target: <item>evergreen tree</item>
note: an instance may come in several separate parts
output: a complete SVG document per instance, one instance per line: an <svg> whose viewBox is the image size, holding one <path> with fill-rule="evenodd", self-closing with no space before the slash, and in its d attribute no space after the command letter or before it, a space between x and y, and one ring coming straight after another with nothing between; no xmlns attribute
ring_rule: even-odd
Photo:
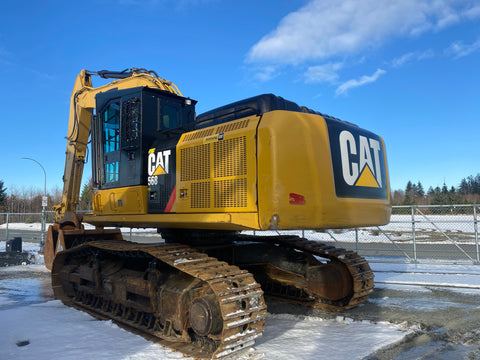
<svg viewBox="0 0 480 360"><path fill-rule="evenodd" d="M430 202L432 206L433 205L441 205L445 204L445 194L443 194L440 188L440 187L437 186L435 189Z"/></svg>
<svg viewBox="0 0 480 360"><path fill-rule="evenodd" d="M0 182L0 206L2 206L6 203L7 197L7 192L6 194L7 189L4 187L4 183L1 179Z"/></svg>
<svg viewBox="0 0 480 360"><path fill-rule="evenodd" d="M402 203L405 205L412 205L420 203L424 204L424 200L425 192L423 186L419 180L417 184L410 182L412 181L408 181L408 182L405 189L405 195L404 200Z"/></svg>
<svg viewBox="0 0 480 360"><path fill-rule="evenodd" d="M412 189L413 189L413 185L411 181L408 181L408 182L405 189L405 193L411 193Z"/></svg>
<svg viewBox="0 0 480 360"><path fill-rule="evenodd" d="M91 178L88 183L84 184L83 188L82 189L80 197L79 209L82 210L90 210L92 209L93 199L93 186Z"/></svg>
<svg viewBox="0 0 480 360"><path fill-rule="evenodd" d="M422 185L420 181L419 181L416 186L416 197L424 197L425 195L425 193Z"/></svg>
<svg viewBox="0 0 480 360"><path fill-rule="evenodd" d="M475 178L473 180L473 184L472 193L475 194L480 194L480 174L477 174Z"/></svg>
<svg viewBox="0 0 480 360"><path fill-rule="evenodd" d="M405 189L405 196L403 201L403 205L414 205L415 203L415 185L410 181L408 181L408 182Z"/></svg>
<svg viewBox="0 0 480 360"><path fill-rule="evenodd" d="M469 194L469 188L467 180L464 178L463 178L459 186L458 190L460 194L465 195Z"/></svg>
<svg viewBox="0 0 480 360"><path fill-rule="evenodd" d="M476 194L480 194L480 174L478 174L474 177L475 176L469 176L466 178L462 179L458 189L458 192L463 195Z"/></svg>
<svg viewBox="0 0 480 360"><path fill-rule="evenodd" d="M7 203L7 187L6 189L3 185L3 181L1 180L0 180L0 207L2 210L6 207Z"/></svg>
<svg viewBox="0 0 480 360"><path fill-rule="evenodd" d="M442 191L441 189L442 194L446 195L447 193L448 195L448 188L446 184L444 183L442 187Z"/></svg>

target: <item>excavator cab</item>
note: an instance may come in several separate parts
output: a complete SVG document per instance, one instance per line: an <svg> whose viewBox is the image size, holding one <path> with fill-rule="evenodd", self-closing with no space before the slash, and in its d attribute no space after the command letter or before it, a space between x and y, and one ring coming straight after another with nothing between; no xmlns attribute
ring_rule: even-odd
<svg viewBox="0 0 480 360"><path fill-rule="evenodd" d="M128 199L119 198L116 203L95 203L101 212L122 213L163 213L175 186L176 166L176 158L175 147L181 135L193 128L195 119L195 100L182 97L163 90L143 87L124 90L111 90L96 95L96 114L92 120L92 148L93 155L92 178L94 187L108 194L119 194L115 189L129 188L130 195ZM131 205L127 200L133 197L139 198Z"/></svg>

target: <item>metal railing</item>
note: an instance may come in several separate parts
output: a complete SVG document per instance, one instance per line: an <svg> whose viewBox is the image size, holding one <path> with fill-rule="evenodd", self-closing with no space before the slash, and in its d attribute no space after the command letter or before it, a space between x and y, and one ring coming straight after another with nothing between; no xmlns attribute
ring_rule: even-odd
<svg viewBox="0 0 480 360"><path fill-rule="evenodd" d="M370 261L388 261L432 263L431 262L480 264L480 251L478 221L480 214L480 205L421 205L417 206L393 206L391 220L389 224L383 226L348 229L308 230L298 231L284 231L280 233L296 234L313 240L332 243L337 246L358 252L360 255L368 257ZM24 241L33 241L38 242L42 235L40 225L42 218L42 213L26 213L22 214L0 213L0 242L20 235ZM52 223L55 212L48 211L46 223ZM141 236L130 229L130 239Z"/></svg>

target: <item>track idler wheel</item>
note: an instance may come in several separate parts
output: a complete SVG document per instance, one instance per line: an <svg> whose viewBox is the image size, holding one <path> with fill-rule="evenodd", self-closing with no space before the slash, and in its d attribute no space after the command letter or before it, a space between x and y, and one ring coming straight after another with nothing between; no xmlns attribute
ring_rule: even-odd
<svg viewBox="0 0 480 360"><path fill-rule="evenodd" d="M307 277L307 290L311 293L322 298L330 300L339 300L351 296L353 292L353 284L352 277L346 266L339 262L335 261L332 261L327 264L308 268Z"/></svg>
<svg viewBox="0 0 480 360"><path fill-rule="evenodd" d="M212 294L207 296L195 298L190 305L189 314L189 319L191 327L196 334L200 336L215 335L219 334L222 331L223 321L218 303L214 294Z"/></svg>

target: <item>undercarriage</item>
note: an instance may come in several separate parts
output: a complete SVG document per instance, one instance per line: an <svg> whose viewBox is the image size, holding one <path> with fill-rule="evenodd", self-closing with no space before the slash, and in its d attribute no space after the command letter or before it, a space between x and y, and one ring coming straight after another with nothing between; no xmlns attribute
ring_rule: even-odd
<svg viewBox="0 0 480 360"><path fill-rule="evenodd" d="M293 236L252 236L236 235L234 241L193 247L176 243L149 245L138 244L122 240L90 241L57 254L52 268L52 282L55 296L67 305L88 312L99 319L111 319L121 326L189 356L201 359L237 357L248 349L263 332L267 313L264 296L332 311L339 311L351 308L367 300L373 289L373 274L366 260L353 252Z"/></svg>

